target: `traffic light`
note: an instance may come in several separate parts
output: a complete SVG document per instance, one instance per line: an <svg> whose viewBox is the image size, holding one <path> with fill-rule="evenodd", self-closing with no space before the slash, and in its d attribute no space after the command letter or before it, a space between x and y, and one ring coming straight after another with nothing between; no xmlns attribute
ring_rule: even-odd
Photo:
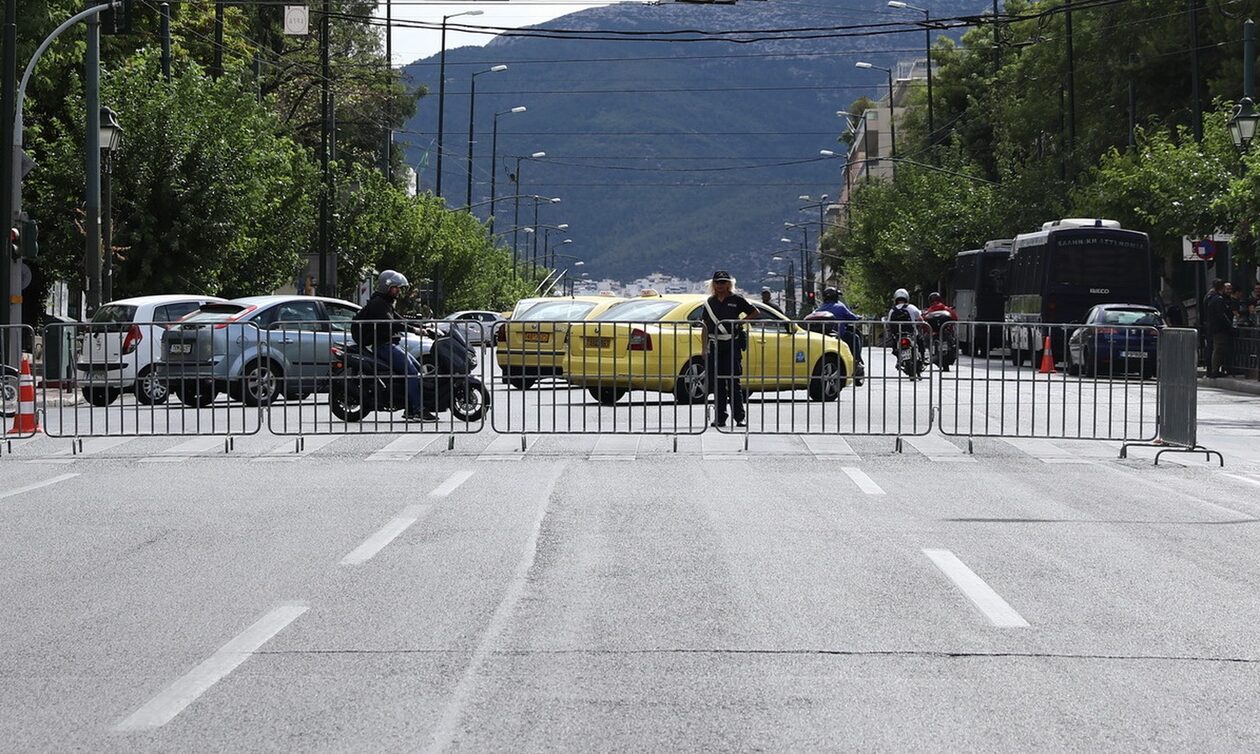
<svg viewBox="0 0 1260 754"><path fill-rule="evenodd" d="M816 301L816 292L811 290L806 292L806 301L811 304L814 304Z"/></svg>
<svg viewBox="0 0 1260 754"><path fill-rule="evenodd" d="M106 35L123 35L132 33L133 0L120 0L116 6L104 11L100 14L101 34Z"/></svg>
<svg viewBox="0 0 1260 754"><path fill-rule="evenodd" d="M20 232L18 228L11 228L10 239L10 249L11 259L17 260L20 256L19 252Z"/></svg>
<svg viewBox="0 0 1260 754"><path fill-rule="evenodd" d="M38 224L33 220L20 220L17 228L11 228L10 239L10 251L13 259L35 259L38 254Z"/></svg>

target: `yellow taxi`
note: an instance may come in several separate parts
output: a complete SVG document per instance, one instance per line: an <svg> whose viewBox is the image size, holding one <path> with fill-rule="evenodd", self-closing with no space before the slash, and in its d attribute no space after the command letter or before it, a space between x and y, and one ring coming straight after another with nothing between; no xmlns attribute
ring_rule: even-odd
<svg viewBox="0 0 1260 754"><path fill-rule="evenodd" d="M540 378L564 376L563 360L569 323L583 320L602 312L624 298L608 295L567 297L547 297L523 299L517 303L508 320L497 327L495 357L507 385L523 390L530 389Z"/></svg>
<svg viewBox="0 0 1260 754"><path fill-rule="evenodd" d="M612 406L630 390L672 393L678 403L700 403L708 396L705 353L701 339L704 296L692 294L633 299L619 302L571 327L564 376L571 384L587 388L598 402ZM747 322L748 343L743 358L742 385L747 392L806 390L811 401L835 401L853 376L853 357L847 345L834 337L804 330L773 309L751 301L761 311L758 319Z"/></svg>

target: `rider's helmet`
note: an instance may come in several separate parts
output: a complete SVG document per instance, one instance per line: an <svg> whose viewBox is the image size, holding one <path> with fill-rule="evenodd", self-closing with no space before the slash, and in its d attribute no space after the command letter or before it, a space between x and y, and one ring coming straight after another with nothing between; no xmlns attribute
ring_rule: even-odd
<svg viewBox="0 0 1260 754"><path fill-rule="evenodd" d="M894 294L894 303L908 303L910 297L908 291L903 288L898 288Z"/></svg>
<svg viewBox="0 0 1260 754"><path fill-rule="evenodd" d="M834 287L829 286L823 290L822 295L824 301L830 303L838 302L840 297L839 291Z"/></svg>
<svg viewBox="0 0 1260 754"><path fill-rule="evenodd" d="M387 269L380 273L378 277L378 289L382 291L388 291L388 289L395 286L404 288L410 285L405 275L396 271Z"/></svg>
<svg viewBox="0 0 1260 754"><path fill-rule="evenodd" d="M943 299L940 293L934 291L929 294L928 299L929 304L934 304L939 302Z"/></svg>

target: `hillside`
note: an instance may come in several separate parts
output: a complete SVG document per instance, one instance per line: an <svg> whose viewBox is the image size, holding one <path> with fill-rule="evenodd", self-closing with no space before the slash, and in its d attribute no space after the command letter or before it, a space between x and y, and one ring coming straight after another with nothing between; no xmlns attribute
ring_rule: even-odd
<svg viewBox="0 0 1260 754"><path fill-rule="evenodd" d="M445 194L451 206L464 205L469 74L503 62L510 70L478 77L474 203L488 198L492 113L524 105L529 112L499 117L499 197L515 193L507 177L519 156L545 150L547 158L523 164L521 192L562 197L562 205L543 208L543 223L568 223L573 244L565 250L584 258L591 276L631 278L657 270L700 278L718 267L729 267L751 287L766 273L768 256L781 244L784 220L817 220L816 213L800 213L798 195L836 194L842 163L817 158L820 149L835 148L844 123L834 114L862 95L877 97L887 90L883 72L854 69L861 58L887 67L921 53L923 36L911 34L752 43L607 41L499 37L485 47L447 50ZM572 13L538 28L619 30L791 28L878 22L904 18L882 3L863 3L864 10L799 3L750 3L731 6L621 5ZM410 80L431 87L399 140L408 142L407 162L416 166L436 136L437 56L405 67ZM937 17L976 10L977 4L952 2L933 5ZM499 204L498 230L512 227L512 203ZM432 154L421 182L432 189L436 162ZM532 218L532 202L522 206L522 224Z"/></svg>

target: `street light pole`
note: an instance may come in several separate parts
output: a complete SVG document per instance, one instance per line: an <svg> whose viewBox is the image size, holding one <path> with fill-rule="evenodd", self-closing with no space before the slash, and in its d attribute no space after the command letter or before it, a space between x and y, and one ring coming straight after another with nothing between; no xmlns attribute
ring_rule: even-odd
<svg viewBox="0 0 1260 754"><path fill-rule="evenodd" d="M518 106L505 111L495 113L493 121L492 151L491 168L491 185L490 200L489 229L492 234L494 230L497 169L497 124L499 116L506 114L527 112L527 108L523 106Z"/></svg>
<svg viewBox="0 0 1260 754"><path fill-rule="evenodd" d="M892 69L874 65L868 62L860 62L855 63L855 67L862 69L871 69L880 70L886 72L888 77L889 103L890 122L889 123L891 157L896 158L897 154L896 150L895 127L894 86L892 73Z"/></svg>
<svg viewBox="0 0 1260 754"><path fill-rule="evenodd" d="M470 92L466 176L467 180L466 207L472 205L473 179L474 129L475 115L476 79L479 75L504 71L509 68L505 65L495 65L489 69L473 73L471 77Z"/></svg>
<svg viewBox="0 0 1260 754"><path fill-rule="evenodd" d="M109 107L103 107L100 114L101 124L101 155L104 165L103 200L102 244L104 251L104 270L102 290L106 301L113 300L113 271L112 200L112 162L113 154L121 145L123 130L117 121L116 114Z"/></svg>
<svg viewBox="0 0 1260 754"><path fill-rule="evenodd" d="M918 11L924 13L925 46L927 66L927 87L929 136L928 141L930 147L935 143L934 111L933 100L933 82L931 52L931 17L929 9L913 6L899 0L890 0L887 5L892 8Z"/></svg>
<svg viewBox="0 0 1260 754"><path fill-rule="evenodd" d="M527 158L517 156L513 181L515 185L513 229L513 274L516 275L518 252L518 232L521 226L519 218L520 200L523 196L521 189L520 173L522 160ZM530 158L535 159L546 157L546 153L542 151L531 153Z"/></svg>
<svg viewBox="0 0 1260 754"><path fill-rule="evenodd" d="M94 314L101 302L101 239L100 234L101 194L99 74L100 60L100 26L99 15L94 15L87 19L87 43L85 77L86 123L86 214L84 223L86 240L85 256L87 279L87 316Z"/></svg>
<svg viewBox="0 0 1260 754"><path fill-rule="evenodd" d="M446 29L448 20L455 17L480 15L484 12L480 10L472 10L443 16L441 26L440 58L439 69L439 87L436 172L435 183L435 192L438 197L442 197L443 156L444 134L444 106L445 84Z"/></svg>

